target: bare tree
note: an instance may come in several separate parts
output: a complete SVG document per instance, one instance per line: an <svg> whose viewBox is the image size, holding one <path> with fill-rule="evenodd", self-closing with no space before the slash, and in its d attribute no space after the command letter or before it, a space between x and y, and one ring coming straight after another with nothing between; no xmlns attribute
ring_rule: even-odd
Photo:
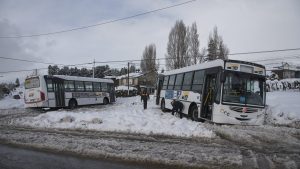
<svg viewBox="0 0 300 169"><path fill-rule="evenodd" d="M160 63L156 62L156 48L155 44L150 44L150 45L145 47L142 58L140 66L141 70L145 75L147 80L152 84L150 85L154 85L155 83L157 71L159 68L159 64Z"/></svg>
<svg viewBox="0 0 300 169"><path fill-rule="evenodd" d="M188 42L187 33L187 29L185 25L182 20L180 21L176 21L175 25L171 30L169 34L169 39L167 47L167 54L165 55L166 61L166 66L168 70L181 68L190 65L191 59L187 56Z"/></svg>
<svg viewBox="0 0 300 169"><path fill-rule="evenodd" d="M188 41L188 58L189 56L192 60L191 64L197 64L199 61L200 63L199 43L199 34L197 32L197 27L196 22L194 22L191 27L187 29L188 35L187 33Z"/></svg>

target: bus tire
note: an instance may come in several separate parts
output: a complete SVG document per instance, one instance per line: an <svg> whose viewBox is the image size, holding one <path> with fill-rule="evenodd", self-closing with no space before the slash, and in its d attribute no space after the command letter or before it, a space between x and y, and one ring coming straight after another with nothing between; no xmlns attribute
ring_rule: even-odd
<svg viewBox="0 0 300 169"><path fill-rule="evenodd" d="M162 111L165 112L166 111L165 104L165 100L163 98L161 101L161 106L160 106Z"/></svg>
<svg viewBox="0 0 300 169"><path fill-rule="evenodd" d="M77 103L75 99L71 99L69 102L69 106L68 104L69 109L75 109L77 107Z"/></svg>
<svg viewBox="0 0 300 169"><path fill-rule="evenodd" d="M193 121L199 121L198 114L199 116L199 113L197 105L193 105L190 110L190 116Z"/></svg>
<svg viewBox="0 0 300 169"><path fill-rule="evenodd" d="M107 105L109 102L108 98L104 98L103 103L105 105Z"/></svg>

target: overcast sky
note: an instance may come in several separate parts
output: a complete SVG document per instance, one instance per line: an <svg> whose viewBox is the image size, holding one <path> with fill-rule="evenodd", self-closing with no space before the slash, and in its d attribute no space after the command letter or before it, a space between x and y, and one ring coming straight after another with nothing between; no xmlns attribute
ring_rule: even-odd
<svg viewBox="0 0 300 169"><path fill-rule="evenodd" d="M4 57L24 59L46 62L51 62L63 64L73 64L91 62L95 59L97 61L124 60L129 59L140 59L145 46L154 43L157 49L157 58L165 57L169 31L177 20L182 20L188 26L195 22L197 23L200 40L200 48L206 47L208 37L214 26L218 27L219 32L231 53L277 49L294 48L300 47L300 0L199 0L188 4L127 20L82 30L53 35L30 38L6 39L0 39L0 56ZM28 0L24 1L14 0L0 0L0 36L28 35L51 32L90 25L133 15L187 1L187 0L89 0ZM0 72L48 67L47 65L0 59ZM235 56L229 58L252 61L267 58L287 57L300 55L299 51L268 54ZM13 80L17 77L30 72L18 73L0 74L0 82L4 81ZM119 68L126 66L126 62L116 64L110 64L110 67ZM285 60L296 63L300 63L300 58Z"/></svg>

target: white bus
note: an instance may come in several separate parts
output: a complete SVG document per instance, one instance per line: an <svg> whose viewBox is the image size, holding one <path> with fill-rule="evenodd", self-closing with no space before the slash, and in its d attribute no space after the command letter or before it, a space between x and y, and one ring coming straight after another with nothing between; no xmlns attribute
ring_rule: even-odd
<svg viewBox="0 0 300 169"><path fill-rule="evenodd" d="M113 80L107 79L94 78L82 77L71 76L57 75L51 76L45 75L43 76L35 76L27 77L25 81L25 94L24 98L26 106L27 107L55 108L64 107L74 108L79 105L100 104L107 104L115 101L114 83Z"/></svg>
<svg viewBox="0 0 300 169"><path fill-rule="evenodd" d="M217 123L232 124L239 124L258 125L263 123L265 110L265 102L266 98L265 89L265 67L259 64L242 61L232 60L216 60L205 63L194 65L179 69L169 71L160 76L157 86L156 96L157 98L156 103L161 105L161 110L172 109L171 101L175 99L182 102L184 106L183 113L187 115L192 119L198 121L202 121L206 120Z"/></svg>

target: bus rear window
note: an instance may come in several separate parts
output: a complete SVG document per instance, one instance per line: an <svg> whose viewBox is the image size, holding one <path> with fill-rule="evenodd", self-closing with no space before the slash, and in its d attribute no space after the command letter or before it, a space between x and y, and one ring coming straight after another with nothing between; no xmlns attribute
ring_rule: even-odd
<svg viewBox="0 0 300 169"><path fill-rule="evenodd" d="M25 80L25 89L37 88L40 87L39 77L33 77L35 78L30 78Z"/></svg>

